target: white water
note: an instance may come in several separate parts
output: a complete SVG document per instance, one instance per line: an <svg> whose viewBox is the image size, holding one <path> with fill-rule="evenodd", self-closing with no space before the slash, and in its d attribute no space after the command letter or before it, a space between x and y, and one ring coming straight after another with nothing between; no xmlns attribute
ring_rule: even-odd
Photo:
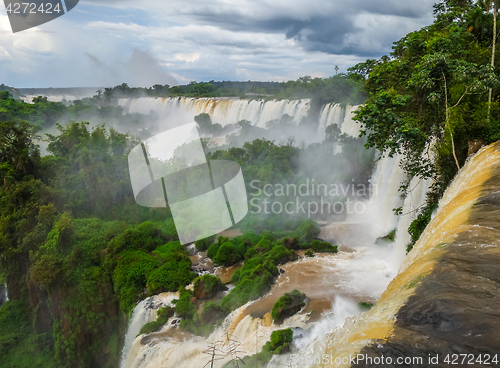
<svg viewBox="0 0 500 368"><path fill-rule="evenodd" d="M343 327L347 319L353 317L361 312L356 303L349 299L342 297L337 297L330 312L326 313L324 317L320 322L315 324L307 330L303 332L301 337L294 339L292 347L294 349L294 353L300 352L300 356L304 359L307 357L313 358L317 354L313 351L306 348L317 339L324 339L326 335L331 333L332 331ZM275 355L268 364L268 368L278 368L288 366L293 362L289 354L284 355Z"/></svg>
<svg viewBox="0 0 500 368"><path fill-rule="evenodd" d="M398 223L395 242L398 260L398 263L401 264L405 257L406 253L406 246L410 243L411 239L408 229L411 223L418 215L418 211L426 202L426 195L432 183L431 179L424 180L417 178L413 178L410 183L409 187L409 191L406 197L402 208L403 211Z"/></svg>
<svg viewBox="0 0 500 368"><path fill-rule="evenodd" d="M340 127L343 134L344 133L354 137L359 137L360 133L361 126L357 122L353 120L355 113L359 106L352 106L348 105L346 109L345 118L344 118L342 126Z"/></svg>
<svg viewBox="0 0 500 368"><path fill-rule="evenodd" d="M68 94L58 95L44 95L42 96L47 97L47 100L53 102L72 101L88 97L92 97L95 93L85 93L87 94L73 95ZM20 99L27 103L32 103L33 98L40 96L41 95L25 95L24 97L20 97Z"/></svg>
<svg viewBox="0 0 500 368"><path fill-rule="evenodd" d="M307 323L308 314L297 314L287 319L280 326L272 324L267 319L253 318L244 311L259 300L239 308L227 317L221 327L217 328L207 339L199 337L176 337L177 328L167 324L163 332L150 334L151 338L145 345L141 344L141 336L134 341L126 361L122 361L122 368L203 367L209 360L209 356L204 353L213 343L220 342L217 346L224 350L223 342L227 340L228 331L231 338L241 344L238 349L241 357L254 354L261 351L262 347L270 338L271 332L277 329L294 328L296 337L294 341L295 349L307 350L308 346L336 328L342 326L347 317L352 317L361 313L356 301L374 302L381 294L393 277L390 273L391 249L382 249L375 253L362 250L352 253L342 252L336 255L329 255L322 258L306 258L297 262L297 269L304 269L301 264L315 264L316 269L321 269L318 281L325 291L335 292L335 296L331 309L323 314L320 320L314 323ZM276 286L285 283L290 276L293 269L289 263L286 272L277 279ZM213 366L219 368L230 360L231 356L226 356ZM277 366L289 357L285 356L270 363L271 367ZM143 305L138 305L137 310L144 310ZM272 292L279 293L279 290L273 289ZM302 290L307 294L309 290Z"/></svg>
<svg viewBox="0 0 500 368"><path fill-rule="evenodd" d="M351 317L360 313L356 300L371 302L377 300L397 273L409 241L407 229L416 214L415 210L425 203L425 195L430 183L413 179L410 185L412 190L404 202L400 197L399 188L407 178L400 166L400 156L392 158L382 158L376 164L371 180L374 191L364 213L349 217L345 222L332 224L325 229L343 247L353 249L353 253L341 252L331 259L324 259L318 266L326 276L325 292L336 292L331 310L323 314L319 322L307 323L308 315L296 314L279 326L266 323L265 319L254 318L244 313L247 306L239 308L226 318L225 323L206 339L200 337L184 338L175 337L175 327L167 325L161 334L152 334L153 338L146 345L141 345L141 339L135 337L141 326L152 318L140 303L134 312L130 329L135 329L127 335L122 364L122 368L177 367L203 367L209 360L208 355L203 353L212 343L225 340L229 328L232 338L240 342L241 356L253 354L261 349L273 330L290 327L301 328L295 332L303 336L295 339L295 353L313 356L324 343L325 335L335 330L341 335L343 323L352 324ZM163 99L145 98L134 100L120 100L120 104L130 112L147 113L154 111L158 113L179 109L196 115L202 112L210 113L213 122L223 125L245 119L262 126L269 120L276 119L285 111L301 111L298 116L292 115L297 124L306 113L303 109L310 108L302 101L268 101L225 100L216 102L210 99L197 99L175 98ZM360 126L351 118L358 106L348 106L344 108L337 104L325 105L321 113L318 135L324 134L324 129L331 124L337 124L342 132L358 137ZM392 244L375 245L376 238L387 235L393 229L397 229L396 241ZM275 367L289 364L289 355L274 358L268 366ZM405 216L397 217L392 210L402 206ZM226 357L216 363L215 367L222 367L231 357ZM288 277L286 273L277 280L278 286L282 277Z"/></svg>
<svg viewBox="0 0 500 368"><path fill-rule="evenodd" d="M401 156L396 156L391 158L385 157L378 160L374 173L370 181L373 188L373 193L367 205L367 214L365 214L365 220L367 217L371 220L370 222L373 226L374 235L378 237L387 235L392 230L396 228L399 220L398 216L395 215L393 209L403 206L403 201L400 197L399 187L404 183L406 176L401 166Z"/></svg>
<svg viewBox="0 0 500 368"><path fill-rule="evenodd" d="M152 112L162 116L172 114L176 116L183 115L192 120L197 114L206 113L210 115L213 123L223 125L234 124L241 120L247 120L256 126L265 128L266 123L272 120L279 119L286 114L293 118L296 125L310 112L310 99L296 100L274 100L268 101L231 98L191 98L181 97L163 98L145 97L134 99L118 99L118 105L122 107L126 113L150 114ZM343 107L339 104L332 103L324 106L321 111L318 129L318 137L323 140L326 127L336 123L343 132L355 137L359 136L359 124L351 120L359 106L348 106Z"/></svg>
<svg viewBox="0 0 500 368"><path fill-rule="evenodd" d="M335 123L341 130L341 132L354 137L359 137L360 125L356 121L352 120L356 111L360 106L354 106L348 105L344 107L337 103L331 103L324 106L321 111L318 129L318 136L320 139L324 139L326 128Z"/></svg>
<svg viewBox="0 0 500 368"><path fill-rule="evenodd" d="M269 101L257 100L250 100L231 98L190 98L182 97L162 98L144 97L146 98L128 99L120 99L117 104L124 108L124 112L133 113L148 114L152 112L159 114L161 116L173 112L178 112L187 114L192 120L197 114L206 113L210 115L213 123L224 126L228 124L234 124L241 120L248 120L258 127L265 127L266 122L276 119L280 119L283 115L287 114L293 118L296 124L300 123L301 119L309 113L310 105L310 100L306 99L300 100L273 100Z"/></svg>
<svg viewBox="0 0 500 368"><path fill-rule="evenodd" d="M147 323L156 320L157 316L157 310L162 307L171 305L171 301L177 297L178 299L178 293L165 293L150 297L143 300L135 307L130 320L127 332L125 336L124 346L122 350L122 358L121 367L123 368L125 363L123 358L128 356L133 344L136 340L141 328Z"/></svg>

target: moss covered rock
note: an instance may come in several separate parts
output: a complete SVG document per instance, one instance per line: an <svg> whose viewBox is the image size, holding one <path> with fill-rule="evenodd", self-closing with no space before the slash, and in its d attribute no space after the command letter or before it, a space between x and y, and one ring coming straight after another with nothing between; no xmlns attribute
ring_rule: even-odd
<svg viewBox="0 0 500 368"><path fill-rule="evenodd" d="M315 252L324 252L337 253L338 249L337 245L333 245L327 242L322 241L318 240L313 240L310 245L310 248Z"/></svg>
<svg viewBox="0 0 500 368"><path fill-rule="evenodd" d="M219 277L214 276L207 274L196 278L193 283L194 285L194 291L193 296L199 299L210 299L214 297L218 292L222 290L222 283Z"/></svg>
<svg viewBox="0 0 500 368"><path fill-rule="evenodd" d="M297 237L284 237L280 242L288 249L292 250L296 250L300 249L300 246L299 241Z"/></svg>
<svg viewBox="0 0 500 368"><path fill-rule="evenodd" d="M290 344L293 339L293 331L289 328L290 329L278 330L272 332L270 342L268 343L271 351L275 354L283 354L290 351Z"/></svg>
<svg viewBox="0 0 500 368"><path fill-rule="evenodd" d="M274 323L279 324L283 323L284 319L285 319L293 315L299 311L305 306L305 302L307 298L306 295L295 289L289 293L285 293L275 304L271 313Z"/></svg>

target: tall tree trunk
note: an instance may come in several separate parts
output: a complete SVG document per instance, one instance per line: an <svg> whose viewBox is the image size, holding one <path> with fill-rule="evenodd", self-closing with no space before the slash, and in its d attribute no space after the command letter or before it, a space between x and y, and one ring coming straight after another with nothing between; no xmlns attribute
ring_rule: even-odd
<svg viewBox="0 0 500 368"><path fill-rule="evenodd" d="M456 154L452 129L449 123L449 110L447 92L448 91L447 86L447 81L444 72L442 72L443 77L444 81L445 97L445 111L446 115L445 130L446 132L446 127L448 127L450 134L452 147L452 151L455 162L458 170L460 170L460 166ZM460 103L461 98L458 103L456 104Z"/></svg>

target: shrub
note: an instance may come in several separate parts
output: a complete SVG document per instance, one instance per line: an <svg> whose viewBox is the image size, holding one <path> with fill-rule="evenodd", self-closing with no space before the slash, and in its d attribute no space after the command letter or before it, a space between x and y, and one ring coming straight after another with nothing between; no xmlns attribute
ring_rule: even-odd
<svg viewBox="0 0 500 368"><path fill-rule="evenodd" d="M188 319L192 319L196 313L196 309L195 305L191 301L193 296L191 291L181 287L179 291L180 295L179 299L172 302L175 304L175 314L179 317L186 320Z"/></svg>
<svg viewBox="0 0 500 368"><path fill-rule="evenodd" d="M391 231L385 236L377 238L375 243L378 245L381 245L393 242L395 241L396 233L396 229L395 229Z"/></svg>
<svg viewBox="0 0 500 368"><path fill-rule="evenodd" d="M195 242L195 246L198 251L206 251L210 246L210 245L214 243L215 237L216 236L212 236L203 239L197 240Z"/></svg>
<svg viewBox="0 0 500 368"><path fill-rule="evenodd" d="M156 320L147 323L141 327L139 334L139 335L144 334L149 334L153 332L155 332L161 329L166 322L165 320L165 323L159 323L158 320Z"/></svg>
<svg viewBox="0 0 500 368"><path fill-rule="evenodd" d="M314 253L309 249L309 251L308 249L305 253L305 256L310 257L315 257Z"/></svg>
<svg viewBox="0 0 500 368"><path fill-rule="evenodd" d="M269 291L274 281L274 278L270 272L261 265L258 265L249 275L242 277L238 284L232 289L230 293L223 298L221 302L221 306L227 313L247 303L248 301L257 299Z"/></svg>
<svg viewBox="0 0 500 368"><path fill-rule="evenodd" d="M61 272L62 266L55 255L51 255L45 254L35 263L30 267L30 275L32 279L36 284L44 286L48 286L57 279L59 273Z"/></svg>
<svg viewBox="0 0 500 368"><path fill-rule="evenodd" d="M179 241L171 241L167 243L159 246L153 251L153 254L157 254L163 259L168 259L169 256L177 254L183 255L187 257L189 256L189 252L187 251L183 245L181 245Z"/></svg>
<svg viewBox="0 0 500 368"><path fill-rule="evenodd" d="M275 245L269 252L267 255L267 259L273 260L276 265L280 265L288 262L296 260L296 254L287 249L284 245Z"/></svg>
<svg viewBox="0 0 500 368"><path fill-rule="evenodd" d="M173 308L169 306L167 306L165 307L159 308L157 312L157 316L158 318L163 317L165 317L170 318L172 315L173 317L174 312Z"/></svg>
<svg viewBox="0 0 500 368"><path fill-rule="evenodd" d="M407 252L411 251L414 245L418 240L425 229L427 225L430 221L433 213L438 207L438 201L428 200L425 206L419 213L417 217L410 225L408 231L411 236L411 243L407 247Z"/></svg>
<svg viewBox="0 0 500 368"><path fill-rule="evenodd" d="M157 319L154 321L146 323L140 330L139 334L149 334L155 332L159 330L167 323L169 318L173 315L173 309L169 306L158 309L157 314Z"/></svg>
<svg viewBox="0 0 500 368"><path fill-rule="evenodd" d="M233 274L231 277L230 282L230 283L235 284L236 284L240 281L241 277L241 269L237 269Z"/></svg>
<svg viewBox="0 0 500 368"><path fill-rule="evenodd" d="M142 249L149 252L153 250L166 241L168 237L162 237L162 232L156 224L146 221L135 228L127 229L121 234L112 239L108 251L111 253L117 253L126 250L135 250Z"/></svg>
<svg viewBox="0 0 500 368"><path fill-rule="evenodd" d="M262 237L253 230L246 230L241 237L241 241L247 242L246 241L248 240L251 246L252 245L256 245L260 239Z"/></svg>
<svg viewBox="0 0 500 368"><path fill-rule="evenodd" d="M220 246L218 243L214 243L208 248L207 253L207 257L213 259L216 255Z"/></svg>
<svg viewBox="0 0 500 368"><path fill-rule="evenodd" d="M202 323L206 324L210 324L212 325L216 324L218 320L224 317L224 313L219 304L214 301L209 301L203 305L203 307L200 318Z"/></svg>
<svg viewBox="0 0 500 368"><path fill-rule="evenodd" d="M20 300L9 300L0 307L0 352L3 356L7 354L9 349L11 349L18 345L21 339L30 332L30 324L29 311L26 305Z"/></svg>
<svg viewBox="0 0 500 368"><path fill-rule="evenodd" d="M271 340L267 342L259 353L248 356L243 357L242 360L245 366L252 367L265 367L271 359L274 354L283 354L290 351L291 345L290 345L293 340L293 332L290 328L285 330L281 330L273 331L271 335ZM223 366L223 368L229 368L233 367L233 362L230 361Z"/></svg>
<svg viewBox="0 0 500 368"><path fill-rule="evenodd" d="M172 254L162 266L152 271L151 272L147 280L147 289L150 294L167 291L175 291L179 289L179 287L187 285L196 277L195 273L191 271L191 262L188 257L177 254Z"/></svg>
<svg viewBox="0 0 500 368"><path fill-rule="evenodd" d="M280 239L279 244L283 244L286 248L292 250L296 250L300 249L298 237L294 236L290 236L292 237L282 237L284 238Z"/></svg>
<svg viewBox="0 0 500 368"><path fill-rule="evenodd" d="M118 296L123 310L128 311L133 308L136 301L140 298L140 294L146 286L147 282L147 278L151 271L152 271L160 265L159 261L142 251L125 251L120 256L116 269L114 270L113 277L115 292Z"/></svg>
<svg viewBox="0 0 500 368"><path fill-rule="evenodd" d="M215 256L213 259L217 264L228 267L233 265L240 260L240 257L235 246L229 242L225 242L219 247Z"/></svg>
<svg viewBox="0 0 500 368"><path fill-rule="evenodd" d="M295 234L298 238L301 245L310 244L313 240L317 238L320 233L320 229L318 224L312 220L308 219L300 224L300 226L296 229Z"/></svg>
<svg viewBox="0 0 500 368"><path fill-rule="evenodd" d="M168 219L164 221L161 225L160 230L161 228L161 237L167 241L173 241L178 240L178 236L175 224L173 218L168 218Z"/></svg>

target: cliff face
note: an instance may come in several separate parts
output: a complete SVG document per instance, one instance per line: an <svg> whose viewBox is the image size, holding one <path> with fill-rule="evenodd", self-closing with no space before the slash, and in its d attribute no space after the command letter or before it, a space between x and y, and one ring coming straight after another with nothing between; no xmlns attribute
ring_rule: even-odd
<svg viewBox="0 0 500 368"><path fill-rule="evenodd" d="M374 308L355 320L347 322L343 331L336 331L327 337L323 351L337 358L362 354L365 358L356 362L320 365L324 366L363 367L399 367L404 366L425 367L450 366L446 359L454 360L453 354L474 354L473 365L468 364L472 355L462 365L462 356L456 361L461 366L494 366L493 357L500 358L500 142L482 149L468 161L441 200L437 214L407 257L398 274ZM406 364L396 363L397 357L410 357ZM392 357L392 362L379 363L382 357ZM484 353L490 355L490 361L486 365ZM480 353L483 359L478 360Z"/></svg>

